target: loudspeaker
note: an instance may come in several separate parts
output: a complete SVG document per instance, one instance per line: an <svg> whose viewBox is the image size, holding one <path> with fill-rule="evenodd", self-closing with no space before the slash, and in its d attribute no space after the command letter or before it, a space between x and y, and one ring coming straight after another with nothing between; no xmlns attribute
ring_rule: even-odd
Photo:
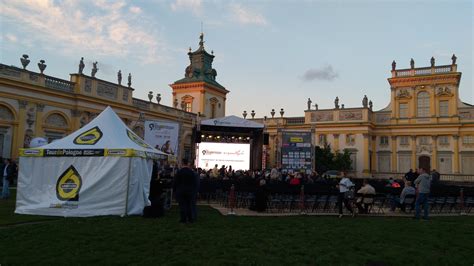
<svg viewBox="0 0 474 266"><path fill-rule="evenodd" d="M195 143L201 143L201 131L196 131Z"/></svg>
<svg viewBox="0 0 474 266"><path fill-rule="evenodd" d="M263 138L264 136L263 144L265 145L269 145L269 134L268 133L264 133L264 134Z"/></svg>

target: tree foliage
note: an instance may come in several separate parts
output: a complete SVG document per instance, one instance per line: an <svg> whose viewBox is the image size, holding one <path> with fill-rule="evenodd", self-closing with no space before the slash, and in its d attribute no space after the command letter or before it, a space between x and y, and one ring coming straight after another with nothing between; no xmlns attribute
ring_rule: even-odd
<svg viewBox="0 0 474 266"><path fill-rule="evenodd" d="M336 151L338 152L333 153L329 144L322 147L318 147L320 146L315 147L315 159L316 171L321 174L329 170L335 170L344 171L351 170L351 165L352 161L350 157L350 152L347 150L343 150L343 152Z"/></svg>

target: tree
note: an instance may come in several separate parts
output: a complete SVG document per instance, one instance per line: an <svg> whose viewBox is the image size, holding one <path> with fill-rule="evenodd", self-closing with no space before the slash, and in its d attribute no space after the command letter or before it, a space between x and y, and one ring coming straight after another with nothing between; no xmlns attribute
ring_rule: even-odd
<svg viewBox="0 0 474 266"><path fill-rule="evenodd" d="M321 174L329 170L335 170L344 171L351 170L351 165L352 161L350 157L350 152L346 149L342 152L337 151L336 153L333 153L329 144L321 148L320 146L315 147L315 153L314 160L315 158L316 171Z"/></svg>

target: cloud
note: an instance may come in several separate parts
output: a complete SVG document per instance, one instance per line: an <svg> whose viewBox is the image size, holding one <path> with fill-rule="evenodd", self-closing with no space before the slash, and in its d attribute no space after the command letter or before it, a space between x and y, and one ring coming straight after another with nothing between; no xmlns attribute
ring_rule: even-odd
<svg viewBox="0 0 474 266"><path fill-rule="evenodd" d="M131 6L129 9L130 12L134 14L140 14L142 11L143 10L139 7L135 6Z"/></svg>
<svg viewBox="0 0 474 266"><path fill-rule="evenodd" d="M5 36L6 40L12 43L16 43L17 41L17 37L15 35L11 34L6 34Z"/></svg>
<svg viewBox="0 0 474 266"><path fill-rule="evenodd" d="M338 73L334 71L333 67L330 65L325 65L325 66L318 69L310 69L305 72L302 77L302 80L307 81L319 80L332 81L338 77L339 75Z"/></svg>
<svg viewBox="0 0 474 266"><path fill-rule="evenodd" d="M241 24L252 24L256 25L263 26L267 25L268 23L266 19L263 15L256 12L239 4L232 4L231 3L230 8L232 15L232 19L237 22Z"/></svg>
<svg viewBox="0 0 474 266"><path fill-rule="evenodd" d="M197 15L201 14L202 10L202 0L175 0L170 6L173 11L186 10L190 10L196 15Z"/></svg>
<svg viewBox="0 0 474 266"><path fill-rule="evenodd" d="M167 49L166 43L160 39L155 29L157 25L150 25L139 17L130 15L129 11L133 13L140 12L140 8L132 6L129 9L124 1L113 1L97 0L93 2L68 0L64 1L43 0L19 0L15 1L3 1L0 11L0 16L4 19L3 23L7 23L18 29L22 36L26 36L37 44L57 50L63 54L72 56L92 54L96 56L109 56L127 58L145 63L152 63L164 61L164 57L159 55L165 54L160 50Z"/></svg>

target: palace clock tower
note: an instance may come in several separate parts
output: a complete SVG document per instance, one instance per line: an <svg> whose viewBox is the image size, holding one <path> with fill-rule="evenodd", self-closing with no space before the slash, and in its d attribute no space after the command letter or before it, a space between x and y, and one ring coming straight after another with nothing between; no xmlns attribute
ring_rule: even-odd
<svg viewBox="0 0 474 266"><path fill-rule="evenodd" d="M188 112L197 113L206 118L215 118L225 116L225 112L226 96L229 91L223 86L216 81L217 71L211 66L214 58L213 51L210 55L204 48L204 34L201 33L200 38L199 47L196 51L192 52L190 47L188 54L191 63L186 67L184 78L176 81L170 85L173 90L173 107L182 109Z"/></svg>

